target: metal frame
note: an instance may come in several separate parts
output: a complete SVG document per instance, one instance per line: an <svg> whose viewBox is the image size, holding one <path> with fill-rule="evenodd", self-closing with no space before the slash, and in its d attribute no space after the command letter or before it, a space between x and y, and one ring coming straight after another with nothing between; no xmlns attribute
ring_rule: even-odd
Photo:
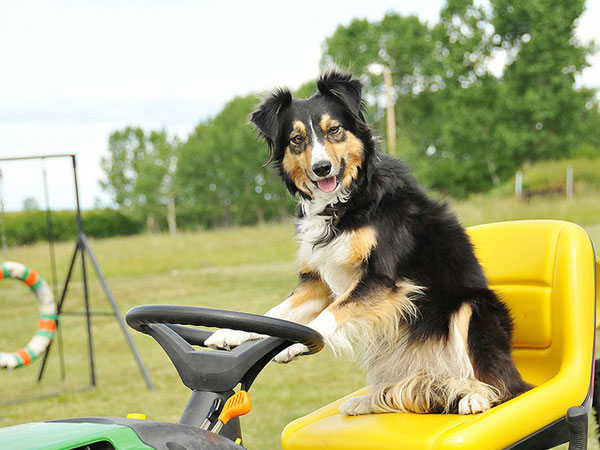
<svg viewBox="0 0 600 450"><path fill-rule="evenodd" d="M57 336L59 330L60 318L65 301L78 253L80 254L83 286L84 311L73 314L84 315L86 320L88 351L90 367L90 386L96 386L96 378L92 332L92 315L113 315L119 324L148 388L154 390L153 384L127 328L110 289L91 248L84 231L80 205L76 159L76 154L53 154L51 155L38 155L32 156L0 158L0 162L31 160L44 160L52 158L70 158L72 162L76 207L77 229L77 237L76 244L57 307L58 318L57 323ZM86 258L86 254L91 263L112 309L111 313L98 313L90 310ZM52 345L52 340L45 352L38 374L38 383L42 380ZM49 241L52 241L52 226L48 198L46 198L47 208L47 218L49 230ZM64 364L61 357L61 379L65 378ZM59 338L59 352L62 356L62 348L61 341ZM44 167L44 182L47 183ZM51 249L51 259L53 256L53 249Z"/></svg>

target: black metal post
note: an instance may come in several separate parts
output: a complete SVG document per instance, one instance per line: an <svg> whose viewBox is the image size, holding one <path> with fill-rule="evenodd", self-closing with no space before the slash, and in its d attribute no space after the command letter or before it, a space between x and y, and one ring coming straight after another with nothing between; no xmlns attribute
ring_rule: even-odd
<svg viewBox="0 0 600 450"><path fill-rule="evenodd" d="M79 240L78 240L72 256L65 280L63 288L60 299L57 305L57 333L60 327L60 318L64 302L68 289L71 278L77 255L79 251ZM52 346L53 340L51 340L44 354L38 374L38 382L40 382L43 376L45 369L47 360Z"/></svg>
<svg viewBox="0 0 600 450"><path fill-rule="evenodd" d="M43 186L46 210L46 214L48 237L51 269L52 281L52 291L55 298L58 298L58 285L57 278L56 259L54 243L53 226L49 194L48 180L45 162L45 158L41 158ZM61 332L57 326L56 333L59 355L59 363L61 376L61 380L65 380L66 374Z"/></svg>
<svg viewBox="0 0 600 450"><path fill-rule="evenodd" d="M57 279L56 260L54 244L53 225L50 203L48 183L46 167L45 168L44 159L42 159L42 175L44 192L46 211L46 216L49 246L53 292L56 298L58 294L57 289Z"/></svg>
<svg viewBox="0 0 600 450"><path fill-rule="evenodd" d="M80 240L80 246L79 244L81 259L82 270L83 290L84 304L86 321L88 342L88 348L90 367L90 382L92 386L96 385L94 357L92 333L91 318L89 300L89 294L87 276L85 257L85 248L81 241L82 234L78 239Z"/></svg>
<svg viewBox="0 0 600 450"><path fill-rule="evenodd" d="M115 300L97 261L92 251L86 236L83 233L80 237L81 241L82 251L86 252L93 266L107 298L112 306L113 313L118 322L127 341L133 355L137 362L140 371L146 382L148 389L155 390L152 382L129 332L126 324L119 310Z"/></svg>
<svg viewBox="0 0 600 450"><path fill-rule="evenodd" d="M82 269L82 273L84 300L88 341L88 349L90 365L90 378L92 387L96 385L94 358L92 333L91 318L89 303L89 294L85 258L86 248L85 250L84 239L85 239L80 204L77 171L75 154L71 156L73 170L76 207L76 212L78 232L78 246L80 249Z"/></svg>

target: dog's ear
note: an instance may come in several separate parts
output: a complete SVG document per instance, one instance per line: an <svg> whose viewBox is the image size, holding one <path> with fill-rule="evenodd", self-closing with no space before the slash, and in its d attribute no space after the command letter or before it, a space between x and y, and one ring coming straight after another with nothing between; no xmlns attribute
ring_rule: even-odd
<svg viewBox="0 0 600 450"><path fill-rule="evenodd" d="M279 89L266 97L256 111L251 114L250 119L251 123L256 127L261 137L266 140L271 149L277 136L278 124L278 115L282 109L286 108L292 103L292 96L289 90L285 89Z"/></svg>
<svg viewBox="0 0 600 450"><path fill-rule="evenodd" d="M362 99L362 83L358 80L353 78L351 74L338 71L339 70L332 70L322 75L317 83L317 87L320 93L325 96L333 96L343 103L354 115L364 120L363 112L364 106Z"/></svg>

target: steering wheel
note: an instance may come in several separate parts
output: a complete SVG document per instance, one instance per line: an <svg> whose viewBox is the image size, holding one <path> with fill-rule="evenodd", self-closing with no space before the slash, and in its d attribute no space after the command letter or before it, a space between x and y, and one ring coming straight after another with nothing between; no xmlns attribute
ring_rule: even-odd
<svg viewBox="0 0 600 450"><path fill-rule="evenodd" d="M136 330L148 334L154 338L168 354L184 384L194 391L221 392L231 390L240 382L243 390L248 390L258 374L271 359L281 351L294 343L304 344L308 349L307 355L318 352L324 347L323 337L313 329L293 322L254 314L201 307L166 305L145 305L131 308L126 315L127 324ZM185 325L227 328L268 335L268 338L246 342L230 351L217 350L209 351L197 351L193 346L204 346L204 341L212 335L211 331L194 328Z"/></svg>

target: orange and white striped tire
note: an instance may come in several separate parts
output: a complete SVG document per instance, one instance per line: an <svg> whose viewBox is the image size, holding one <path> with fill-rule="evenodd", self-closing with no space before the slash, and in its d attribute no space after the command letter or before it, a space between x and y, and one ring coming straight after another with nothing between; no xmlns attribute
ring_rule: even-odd
<svg viewBox="0 0 600 450"><path fill-rule="evenodd" d="M57 310L52 292L47 283L35 271L30 269L22 264L15 262L4 262L0 264L0 280L7 278L17 279L22 281L31 288L37 298L40 313L36 332L28 344L24 347L12 353L8 353L0 352L0 368L12 369L26 365L30 363L47 348L50 342L55 335L57 323Z"/></svg>

